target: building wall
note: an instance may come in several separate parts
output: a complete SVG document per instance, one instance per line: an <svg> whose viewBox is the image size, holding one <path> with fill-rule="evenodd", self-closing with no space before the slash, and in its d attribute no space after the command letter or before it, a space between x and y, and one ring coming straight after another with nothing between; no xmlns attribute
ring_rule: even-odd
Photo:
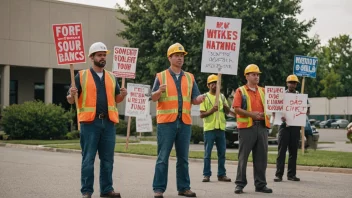
<svg viewBox="0 0 352 198"><path fill-rule="evenodd" d="M0 0L0 65L14 65L27 67L58 68L62 68L62 66L57 65L56 54L53 36L52 24L81 22L83 27L83 34L86 55L91 44L98 41L104 42L110 50L116 45L123 45L123 40L115 35L124 27L116 18L117 14L116 10L69 3L53 0ZM79 64L75 65L75 69L83 69L89 67L90 63L88 59L86 64ZM107 69L111 70L112 66L112 55L107 60Z"/></svg>

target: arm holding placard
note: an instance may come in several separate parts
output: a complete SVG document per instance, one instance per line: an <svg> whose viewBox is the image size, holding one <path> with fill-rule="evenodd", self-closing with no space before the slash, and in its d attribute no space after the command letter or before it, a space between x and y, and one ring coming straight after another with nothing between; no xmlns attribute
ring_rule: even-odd
<svg viewBox="0 0 352 198"><path fill-rule="evenodd" d="M199 90L198 87L197 83L194 80L193 85L191 99L192 104L194 105L198 105L202 103L205 99L206 96L203 94L201 95Z"/></svg>

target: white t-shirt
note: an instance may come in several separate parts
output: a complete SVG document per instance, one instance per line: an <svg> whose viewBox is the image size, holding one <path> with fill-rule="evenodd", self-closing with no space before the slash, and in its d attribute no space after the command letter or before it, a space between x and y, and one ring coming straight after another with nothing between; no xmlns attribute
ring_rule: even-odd
<svg viewBox="0 0 352 198"><path fill-rule="evenodd" d="M103 72L99 72L99 74L97 71L96 73L100 78L101 80L103 76Z"/></svg>

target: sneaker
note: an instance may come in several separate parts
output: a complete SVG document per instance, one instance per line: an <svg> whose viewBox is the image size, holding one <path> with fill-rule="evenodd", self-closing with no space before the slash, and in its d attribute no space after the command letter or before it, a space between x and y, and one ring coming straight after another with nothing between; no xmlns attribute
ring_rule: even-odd
<svg viewBox="0 0 352 198"><path fill-rule="evenodd" d="M226 176L218 176L218 181L229 182L231 182L231 179L225 175Z"/></svg>
<svg viewBox="0 0 352 198"><path fill-rule="evenodd" d="M208 176L204 176L203 180L201 181L204 182L210 182L210 177Z"/></svg>
<svg viewBox="0 0 352 198"><path fill-rule="evenodd" d="M178 195L188 197L196 197L196 193L195 193L190 190L186 190L181 192L180 190L178 193Z"/></svg>

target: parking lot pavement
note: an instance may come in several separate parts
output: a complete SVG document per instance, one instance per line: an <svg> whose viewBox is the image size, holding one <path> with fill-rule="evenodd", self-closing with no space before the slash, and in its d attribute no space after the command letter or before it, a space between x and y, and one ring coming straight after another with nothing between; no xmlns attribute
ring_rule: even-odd
<svg viewBox="0 0 352 198"><path fill-rule="evenodd" d="M0 197L9 198L15 197L38 198L67 198L80 197L80 171L81 155L78 153L64 153L0 147ZM351 187L352 179L351 175L305 171L297 171L302 180L301 182L295 182L287 181L285 177L283 182L279 183L273 183L274 173L274 169L267 168L267 177L268 187L272 187L274 194L263 194L254 192L252 167L248 167L247 173L248 185L244 190L246 194L238 195L233 194L235 186L233 182L228 183L224 183L216 181L216 164L212 165L213 176L210 183L201 183L202 175L203 163L195 162L190 162L190 173L192 190L196 192L198 197L202 197L206 198L215 197L225 198L232 197L295 197L299 198L308 197L315 197L319 198L330 197L347 197L351 195L352 191ZM124 198L148 198L153 197L152 184L155 163L155 159L146 159L116 156L113 175L115 189L120 192ZM170 160L169 165L169 181L167 190L164 195L168 198L175 198L177 197L175 160ZM97 158L95 164L95 191L93 198L99 197L99 159ZM235 179L237 165L227 165L227 174L230 178Z"/></svg>

